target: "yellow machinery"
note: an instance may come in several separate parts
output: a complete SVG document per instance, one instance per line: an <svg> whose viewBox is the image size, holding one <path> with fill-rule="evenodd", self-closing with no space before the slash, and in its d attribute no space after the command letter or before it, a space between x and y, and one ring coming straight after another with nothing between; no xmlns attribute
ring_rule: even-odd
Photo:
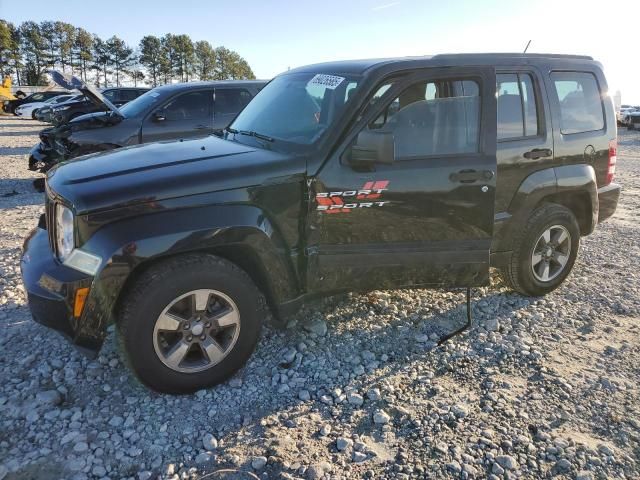
<svg viewBox="0 0 640 480"><path fill-rule="evenodd" d="M16 98L11 92L11 84L12 84L10 76L6 75L4 78L1 86L0 87L0 113L4 113L3 106L5 100L13 100Z"/></svg>

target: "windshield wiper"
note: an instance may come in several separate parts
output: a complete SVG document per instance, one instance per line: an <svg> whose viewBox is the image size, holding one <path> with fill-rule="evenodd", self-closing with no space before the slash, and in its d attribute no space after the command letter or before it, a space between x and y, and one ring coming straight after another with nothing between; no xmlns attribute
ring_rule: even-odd
<svg viewBox="0 0 640 480"><path fill-rule="evenodd" d="M230 127L226 127L226 131L233 134L239 134L253 137L270 142L274 142L276 140L275 139L266 135L264 135L254 131L242 130L238 130Z"/></svg>

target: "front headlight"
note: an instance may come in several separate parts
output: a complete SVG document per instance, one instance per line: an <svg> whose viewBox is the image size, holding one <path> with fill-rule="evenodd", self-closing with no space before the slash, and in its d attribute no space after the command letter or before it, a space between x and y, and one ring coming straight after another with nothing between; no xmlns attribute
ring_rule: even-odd
<svg viewBox="0 0 640 480"><path fill-rule="evenodd" d="M74 247L74 218L71 210L59 204L55 208L56 242L57 252L60 260L64 261L66 257L70 254Z"/></svg>

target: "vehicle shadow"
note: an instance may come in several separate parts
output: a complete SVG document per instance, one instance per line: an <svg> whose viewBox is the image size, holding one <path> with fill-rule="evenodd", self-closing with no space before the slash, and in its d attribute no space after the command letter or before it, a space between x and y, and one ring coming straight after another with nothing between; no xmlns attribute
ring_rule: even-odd
<svg viewBox="0 0 640 480"><path fill-rule="evenodd" d="M25 131L1 131L0 129L0 137L4 136L8 137L23 136L32 136L35 132L29 130ZM0 126L2 126L1 123Z"/></svg>
<svg viewBox="0 0 640 480"><path fill-rule="evenodd" d="M34 123L28 123L30 124L22 123L8 123L15 119L7 120L2 120L2 117L0 117L0 127L12 127L31 128L40 127L50 125L48 124L35 121L29 121Z"/></svg>
<svg viewBox="0 0 640 480"><path fill-rule="evenodd" d="M44 204L44 198L43 193L38 192L34 187L33 182L37 178L24 178L20 179L10 178L0 179L0 209L4 209L32 205Z"/></svg>
<svg viewBox="0 0 640 480"><path fill-rule="evenodd" d="M29 153L33 147L0 147L0 155L25 155L29 154Z"/></svg>

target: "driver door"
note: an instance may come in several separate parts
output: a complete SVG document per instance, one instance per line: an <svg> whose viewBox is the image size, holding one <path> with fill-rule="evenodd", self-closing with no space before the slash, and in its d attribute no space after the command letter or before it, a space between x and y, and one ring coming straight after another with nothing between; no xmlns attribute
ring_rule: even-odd
<svg viewBox="0 0 640 480"><path fill-rule="evenodd" d="M429 69L395 81L373 108L360 119L311 182L308 285L310 291L331 292L422 286L461 287L487 284L489 280L489 256L493 230L496 175L496 121L495 70L488 67Z"/></svg>

